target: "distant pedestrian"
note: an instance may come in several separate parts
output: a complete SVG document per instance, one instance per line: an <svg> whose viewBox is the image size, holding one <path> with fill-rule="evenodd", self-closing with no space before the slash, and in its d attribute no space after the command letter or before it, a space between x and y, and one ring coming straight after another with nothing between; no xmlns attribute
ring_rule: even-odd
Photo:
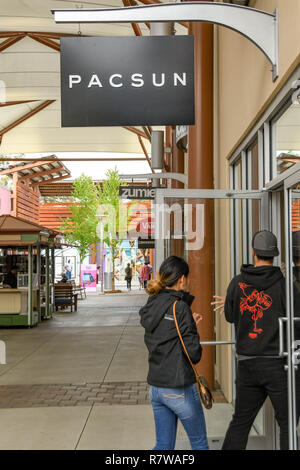
<svg viewBox="0 0 300 470"><path fill-rule="evenodd" d="M131 290L132 274L132 269L130 265L130 263L128 263L126 268L125 271L125 279L127 282L127 288L130 292Z"/></svg>
<svg viewBox="0 0 300 470"><path fill-rule="evenodd" d="M140 273L141 282L143 283L143 287L146 289L148 281L149 281L150 277L151 270L147 261L142 267Z"/></svg>
<svg viewBox="0 0 300 470"><path fill-rule="evenodd" d="M68 281L68 279L65 272L64 271L61 275L61 280L58 282L63 283L67 283Z"/></svg>
<svg viewBox="0 0 300 470"><path fill-rule="evenodd" d="M68 280L70 280L72 275L72 267L70 259L69 259L65 266L65 270L66 274Z"/></svg>

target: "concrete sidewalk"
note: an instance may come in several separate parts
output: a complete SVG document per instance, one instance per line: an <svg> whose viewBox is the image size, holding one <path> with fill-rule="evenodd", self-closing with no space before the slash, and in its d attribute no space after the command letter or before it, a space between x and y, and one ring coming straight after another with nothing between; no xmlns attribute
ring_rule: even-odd
<svg viewBox="0 0 300 470"><path fill-rule="evenodd" d="M150 449L154 447L155 433L152 410L148 400L148 388L146 382L148 366L146 349L143 338L143 330L139 324L138 310L148 299L143 291L136 290L129 293L105 295L89 294L87 299L79 301L78 311L74 313L56 313L53 318L33 329L0 330L0 339L6 342L7 350L7 365L0 365L0 449L104 449L109 450ZM230 405L220 403L215 405L207 414L208 433L212 436L223 434L231 417L232 410ZM179 425L177 448L182 449L190 448L185 433Z"/></svg>

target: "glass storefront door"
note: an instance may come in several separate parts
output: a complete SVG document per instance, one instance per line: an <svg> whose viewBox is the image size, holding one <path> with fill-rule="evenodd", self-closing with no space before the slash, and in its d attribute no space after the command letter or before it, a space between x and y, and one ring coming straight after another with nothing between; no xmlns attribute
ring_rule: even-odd
<svg viewBox="0 0 300 470"><path fill-rule="evenodd" d="M284 184L285 244L286 286L286 318L282 321L281 329L285 328L282 334L281 349L281 354L287 357L288 402L289 406L289 445L291 450L295 450L300 448L298 439L299 433L300 393L300 171L299 169L285 179Z"/></svg>
<svg viewBox="0 0 300 470"><path fill-rule="evenodd" d="M300 284L300 180L300 163L288 169L267 185L267 189L272 196L272 227L280 242L281 248L281 258L278 262L286 278L286 314L279 320L280 355L286 358L285 366L288 392L289 449L295 450L300 448L298 438L299 434L300 392ZM278 440L278 429L277 431L277 442Z"/></svg>
<svg viewBox="0 0 300 470"><path fill-rule="evenodd" d="M198 286L192 286L191 293L197 293L200 298L201 312L206 324L200 325L200 337L203 348L203 362L209 361L213 372L213 378L216 400L212 410L205 411L210 445L212 449L220 449L233 414L235 398L235 379L236 361L234 329L219 311L214 312L212 304L214 294L224 298L231 278L239 272L242 264L252 263L251 243L253 234L259 229L270 229L268 193L257 191L190 190L157 189L155 205L156 247L156 272L164 258L172 254L184 257L189 263L192 277L195 265L205 273ZM257 417L251 430L247 449L273 449L275 440L273 410L268 400ZM255 330L255 318L252 325Z"/></svg>

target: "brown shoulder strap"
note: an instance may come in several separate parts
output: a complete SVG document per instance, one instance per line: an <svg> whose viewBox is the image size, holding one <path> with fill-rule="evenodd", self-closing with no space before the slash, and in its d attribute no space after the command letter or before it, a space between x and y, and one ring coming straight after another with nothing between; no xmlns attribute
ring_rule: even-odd
<svg viewBox="0 0 300 470"><path fill-rule="evenodd" d="M192 362L190 358L184 343L180 332L177 320L176 313L176 305L178 301L175 301L173 305L173 315L176 327L182 346L187 357L189 361L189 362L193 369L196 376L197 378L198 376L198 374L195 367Z"/></svg>

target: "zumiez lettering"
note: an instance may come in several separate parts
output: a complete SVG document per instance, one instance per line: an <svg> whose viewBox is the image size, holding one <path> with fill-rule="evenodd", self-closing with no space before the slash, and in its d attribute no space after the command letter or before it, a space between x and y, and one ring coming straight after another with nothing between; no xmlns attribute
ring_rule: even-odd
<svg viewBox="0 0 300 470"><path fill-rule="evenodd" d="M114 88L120 88L125 86L129 86L137 88L142 88L145 84L145 80L143 74L137 73L132 74L129 82L126 82L121 74L116 73L109 76L107 83L102 80L97 74L92 74L87 84L87 88L91 88L96 87L102 88L103 84L108 85ZM170 75L166 75L165 73L153 73L151 78L151 82L154 87L163 87L167 85L176 87L179 86L187 86L187 73L174 73ZM72 89L76 85L82 84L82 79L81 75L69 75L68 87Z"/></svg>

